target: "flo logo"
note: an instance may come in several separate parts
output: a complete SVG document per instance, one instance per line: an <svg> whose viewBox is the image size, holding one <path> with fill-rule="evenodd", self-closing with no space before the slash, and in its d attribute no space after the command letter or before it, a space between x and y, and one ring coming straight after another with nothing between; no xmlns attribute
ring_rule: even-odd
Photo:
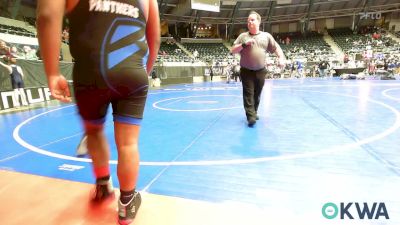
<svg viewBox="0 0 400 225"><path fill-rule="evenodd" d="M339 215L341 220L342 219L375 219L375 220L384 218L385 219L389 219L389 215L386 208L385 203L377 203L375 202L371 204L365 203L352 202L348 203L340 203L340 206L330 202L323 205L322 210L322 214L325 218L330 219L334 219Z"/></svg>

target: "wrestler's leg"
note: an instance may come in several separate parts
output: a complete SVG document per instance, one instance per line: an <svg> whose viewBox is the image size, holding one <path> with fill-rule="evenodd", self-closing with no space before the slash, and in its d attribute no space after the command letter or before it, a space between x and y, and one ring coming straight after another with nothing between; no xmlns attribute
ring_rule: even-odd
<svg viewBox="0 0 400 225"><path fill-rule="evenodd" d="M104 133L104 125L92 123L88 121L84 121L86 139L87 143L88 152L92 160L93 172L95 176L96 180L96 192L93 198L93 201L98 202L106 200L110 198L114 198L114 192L111 179L109 166L110 154L109 145L106 137Z"/></svg>
<svg viewBox="0 0 400 225"><path fill-rule="evenodd" d="M135 189L136 185L139 168L138 138L139 134L140 126L136 125L118 122L116 120L114 129L116 145L117 145L118 157L118 161L117 172L121 191L129 191Z"/></svg>

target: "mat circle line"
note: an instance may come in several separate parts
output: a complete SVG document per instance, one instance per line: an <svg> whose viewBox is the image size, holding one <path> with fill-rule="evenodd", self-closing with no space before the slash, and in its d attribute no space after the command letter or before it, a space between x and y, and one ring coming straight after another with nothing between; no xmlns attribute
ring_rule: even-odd
<svg viewBox="0 0 400 225"><path fill-rule="evenodd" d="M296 159L313 157L330 153L347 151L368 143L378 140L396 131L400 126L400 112L391 106L379 101L367 98L366 100L382 106L392 111L395 115L395 121L391 127L380 133L357 141L353 143L331 147L327 149L314 152L268 157L262 157L243 159L213 160L191 161L175 161L171 162L159 161L144 161L140 162L140 165L145 166L202 166L221 165L244 164L272 161ZM14 139L22 146L34 152L44 155L61 159L83 162L91 162L91 159L69 156L56 153L41 149L28 143L19 136L19 131L24 125L41 116L55 111L64 109L76 105L72 105L63 107L44 112L34 116L22 122L14 129L13 134ZM313 92L336 95L353 98L358 98L360 97L336 93L307 90L294 90L292 91L309 92ZM117 160L110 160L110 164L117 164Z"/></svg>

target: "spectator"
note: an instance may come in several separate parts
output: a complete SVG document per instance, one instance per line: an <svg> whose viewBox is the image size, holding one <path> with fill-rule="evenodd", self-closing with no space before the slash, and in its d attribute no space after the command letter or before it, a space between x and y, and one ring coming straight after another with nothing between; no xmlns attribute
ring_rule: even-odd
<svg viewBox="0 0 400 225"><path fill-rule="evenodd" d="M212 64L209 70L210 70L210 80L213 81L214 72L213 71L213 66Z"/></svg>
<svg viewBox="0 0 400 225"><path fill-rule="evenodd" d="M289 36L287 36L285 40L285 44L288 45L290 44L290 40L291 41Z"/></svg>
<svg viewBox="0 0 400 225"><path fill-rule="evenodd" d="M37 58L37 60L42 60L40 49L38 49L35 53L35 54ZM61 48L60 49L59 61L63 61L64 57L63 59L63 52Z"/></svg>
<svg viewBox="0 0 400 225"><path fill-rule="evenodd" d="M372 35L372 38L376 40L377 40L381 38L381 34L380 34L376 32L375 31Z"/></svg>
<svg viewBox="0 0 400 225"><path fill-rule="evenodd" d="M36 50L31 48L32 47L25 45L27 46L23 46L24 53L24 57L22 58L29 60L36 60L39 58L36 55Z"/></svg>
<svg viewBox="0 0 400 225"><path fill-rule="evenodd" d="M347 53L345 53L343 59L344 64L347 64L349 61L349 57Z"/></svg>
<svg viewBox="0 0 400 225"><path fill-rule="evenodd" d="M324 59L322 59L318 65L318 69L320 77L326 77L326 71L330 66L329 62L328 62Z"/></svg>
<svg viewBox="0 0 400 225"><path fill-rule="evenodd" d="M60 49L59 61L63 61L64 60L63 56L63 52L61 48Z"/></svg>
<svg viewBox="0 0 400 225"><path fill-rule="evenodd" d="M0 41L0 57L2 58L4 56L9 56L10 51L10 47L7 46L5 41L1 40Z"/></svg>
<svg viewBox="0 0 400 225"><path fill-rule="evenodd" d="M64 43L69 44L69 28L67 27L65 28L64 29L62 33L62 40Z"/></svg>
<svg viewBox="0 0 400 225"><path fill-rule="evenodd" d="M27 100L24 89L24 84L23 77L24 75L21 67L17 65L16 64L16 59L14 58L9 58L5 56L2 57L7 60L10 65L8 65L0 61L0 66L1 66L7 69L10 75L12 87L14 91L12 96L15 108L20 106L19 97L20 96L21 96L21 100L23 105L27 106L28 105Z"/></svg>
<svg viewBox="0 0 400 225"><path fill-rule="evenodd" d="M156 70L154 67L151 73L151 86L154 87L160 87L161 83L161 81L158 77L156 71Z"/></svg>
<svg viewBox="0 0 400 225"><path fill-rule="evenodd" d="M371 60L368 65L368 71L369 75L375 75L376 68L376 64L375 60Z"/></svg>
<svg viewBox="0 0 400 225"><path fill-rule="evenodd" d="M197 50L194 50L193 54L193 58L196 60L199 54Z"/></svg>
<svg viewBox="0 0 400 225"><path fill-rule="evenodd" d="M239 62L235 62L233 68L233 76L236 83L238 80L241 81L240 74L240 67Z"/></svg>
<svg viewBox="0 0 400 225"><path fill-rule="evenodd" d="M16 46L11 46L9 55L10 55L11 58L22 58L24 57L22 53L20 52Z"/></svg>

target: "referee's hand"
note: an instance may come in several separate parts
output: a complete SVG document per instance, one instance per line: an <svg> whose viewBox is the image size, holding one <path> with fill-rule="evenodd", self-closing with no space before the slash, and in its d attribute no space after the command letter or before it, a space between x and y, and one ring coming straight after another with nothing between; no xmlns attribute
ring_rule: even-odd
<svg viewBox="0 0 400 225"><path fill-rule="evenodd" d="M285 68L286 64L286 59L278 59L278 65L281 69Z"/></svg>

